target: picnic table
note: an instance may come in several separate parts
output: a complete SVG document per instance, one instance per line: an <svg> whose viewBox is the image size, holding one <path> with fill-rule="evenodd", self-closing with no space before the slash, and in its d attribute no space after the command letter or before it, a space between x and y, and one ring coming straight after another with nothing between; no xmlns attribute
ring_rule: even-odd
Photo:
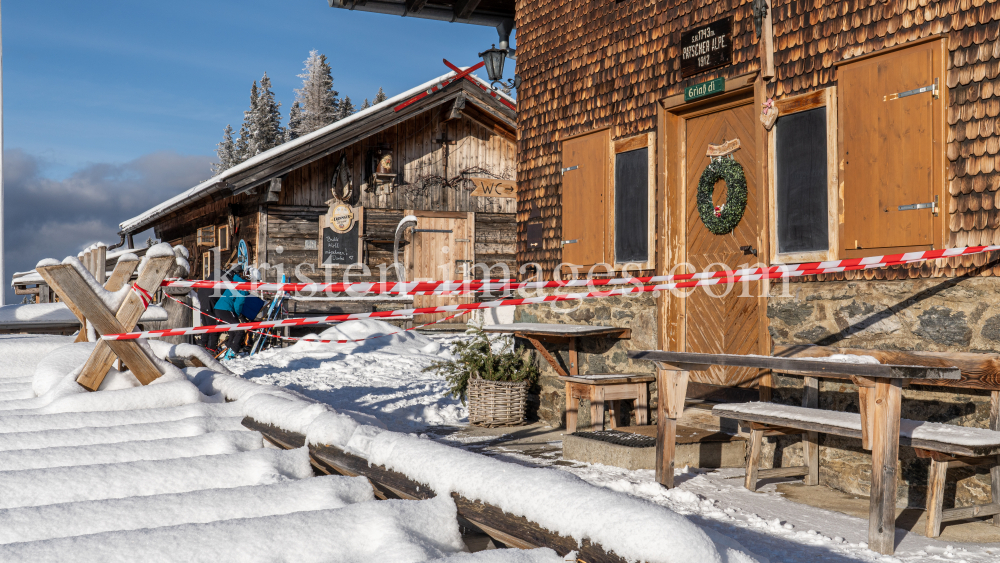
<svg viewBox="0 0 1000 563"><path fill-rule="evenodd" d="M858 385L864 441L872 451L872 470L869 525L869 547L879 553L890 554L894 551L895 513L900 424L901 390L904 383L937 380L957 380L962 378L958 367L929 367L826 360L814 358L787 358L766 356L672 352L650 350L628 352L632 359L652 361L657 365L658 411L656 477L663 486L673 487L674 453L677 420L683 411L689 371L706 371L713 365L769 369L785 373L807 376L805 395L804 406L817 407L817 377L849 379ZM814 433L823 429L815 426L811 442L806 440L806 457L818 458L818 444Z"/></svg>
<svg viewBox="0 0 1000 563"><path fill-rule="evenodd" d="M557 374L563 377L579 375L577 352L577 339L583 337L597 337L601 336L622 339L631 339L631 329L625 328L606 326L534 323L516 323L491 325L483 327L483 332L512 334L516 337L528 340L532 345L553 368ZM553 343L569 343L569 371L567 372L549 352L541 342Z"/></svg>

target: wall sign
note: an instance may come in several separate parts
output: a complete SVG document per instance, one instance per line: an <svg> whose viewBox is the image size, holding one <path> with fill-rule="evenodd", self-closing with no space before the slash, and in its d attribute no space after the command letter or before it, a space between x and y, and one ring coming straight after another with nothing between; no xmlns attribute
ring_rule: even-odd
<svg viewBox="0 0 1000 563"><path fill-rule="evenodd" d="M682 77L687 77L714 68L732 64L732 16L698 27L681 34L681 63Z"/></svg>
<svg viewBox="0 0 1000 563"><path fill-rule="evenodd" d="M471 194L472 196L483 197L493 197L516 198L516 181L481 177L472 177L468 179L476 185L475 189Z"/></svg>
<svg viewBox="0 0 1000 563"><path fill-rule="evenodd" d="M318 253L318 260L320 265L325 267L357 264L361 262L361 234L363 230L363 208L353 208L340 204L332 207L328 214L320 217L319 222ZM342 206L348 208L350 219L346 218L344 210L337 210ZM337 230L346 227L346 231Z"/></svg>
<svg viewBox="0 0 1000 563"><path fill-rule="evenodd" d="M716 79L692 85L685 88L684 93L684 101L686 102L700 98L707 97L725 92L725 78L721 77Z"/></svg>

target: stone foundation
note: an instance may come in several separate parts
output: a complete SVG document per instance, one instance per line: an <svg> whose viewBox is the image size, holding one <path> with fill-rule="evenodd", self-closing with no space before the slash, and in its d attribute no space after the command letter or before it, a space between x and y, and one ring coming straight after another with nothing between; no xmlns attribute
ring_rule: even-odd
<svg viewBox="0 0 1000 563"><path fill-rule="evenodd" d="M599 337L582 337L577 340L579 374L609 373L654 374L654 366L649 362L634 362L626 356L629 350L657 349L656 300L650 293L633 296L614 297L570 302L560 302L517 307L514 314L514 322L613 326L632 329L632 337L627 340ZM565 425L565 397L564 384L558 380L556 371L537 352L533 355L540 370L538 418L543 422L556 427ZM566 368L569 364L568 347L564 344L547 344L547 349ZM589 403L585 400L581 405L577 426L584 427L590 424ZM656 397L655 384L650 383L650 406L652 412ZM530 343L520 339L517 344L534 351Z"/></svg>
<svg viewBox="0 0 1000 563"><path fill-rule="evenodd" d="M939 278L896 281L861 281L798 283L772 285L768 308L771 335L775 345L804 344L871 349L983 352L1000 352L1000 281L996 278ZM988 426L990 392L916 385L903 389L902 414L904 418L984 428ZM850 494L867 495L870 487L871 455L862 449L860 440L820 435L820 482ZM929 462L916 458L912 449L903 447L901 451L897 504L920 507L925 503ZM954 497L956 506L990 502L989 473L984 469L955 469L948 472L946 508ZM859 413L856 386L836 380L820 380L820 408ZM800 441L795 436L770 439L764 451L766 463L784 466L802 464ZM773 402L801 405L802 377L775 375Z"/></svg>

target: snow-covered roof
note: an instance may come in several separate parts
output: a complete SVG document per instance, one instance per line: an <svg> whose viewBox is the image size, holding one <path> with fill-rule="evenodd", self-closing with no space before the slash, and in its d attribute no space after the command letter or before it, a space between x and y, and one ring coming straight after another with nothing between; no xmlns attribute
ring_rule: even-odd
<svg viewBox="0 0 1000 563"><path fill-rule="evenodd" d="M351 125L359 122L387 108L392 107L454 76L455 72L451 71L354 114L308 134L263 152L207 180L120 224L120 229L124 232L134 232L147 227L149 222L169 213L187 203L193 198L224 188L226 180L269 160ZM490 89L490 83L471 73L468 77L497 96L511 103L516 103L512 97L501 92Z"/></svg>

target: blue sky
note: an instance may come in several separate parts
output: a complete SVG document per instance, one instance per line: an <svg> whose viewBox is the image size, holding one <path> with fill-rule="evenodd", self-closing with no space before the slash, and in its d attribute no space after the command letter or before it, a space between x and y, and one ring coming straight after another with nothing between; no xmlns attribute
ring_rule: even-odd
<svg viewBox="0 0 1000 563"><path fill-rule="evenodd" d="M317 49L330 59L335 88L360 106L364 98L373 98L380 86L390 96L446 72L442 57L462 67L479 61L477 54L498 40L493 28L331 9L325 0L230 0L151 2L115 0L8 0L2 4L6 272L28 269L40 258L66 256L97 240L117 243L116 224L208 177L216 145L227 122L237 130L248 105L250 85L267 71L285 118L301 80L297 77L310 50Z"/></svg>

